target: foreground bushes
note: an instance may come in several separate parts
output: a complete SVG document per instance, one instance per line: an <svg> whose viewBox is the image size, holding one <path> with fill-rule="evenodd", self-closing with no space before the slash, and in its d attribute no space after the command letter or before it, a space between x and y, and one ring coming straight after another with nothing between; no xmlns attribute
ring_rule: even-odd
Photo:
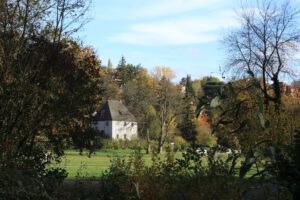
<svg viewBox="0 0 300 200"><path fill-rule="evenodd" d="M50 200L55 199L61 195L56 193L59 186L62 182L66 175L66 171L61 169L50 169L45 171L43 175L39 174L34 170L28 170L6 169L7 170L2 169L0 172L0 199L7 200L22 200L26 199L35 200Z"/></svg>
<svg viewBox="0 0 300 200"><path fill-rule="evenodd" d="M183 158L175 160L173 154L169 153L163 161L155 154L153 154L151 166L146 166L141 153L138 151L127 160L119 158L114 159L110 168L102 177L101 182L103 186L101 190L103 199L221 199L241 199L242 189L243 185L241 181L234 176L234 172L230 170L229 165L224 161L213 156L204 163L204 153L197 153L190 149L187 153L183 154Z"/></svg>
<svg viewBox="0 0 300 200"><path fill-rule="evenodd" d="M247 164L249 162L247 156L240 159L238 154L228 154L227 158L221 157L215 153L217 149L209 149L207 155L201 147L195 148L189 148L180 159L175 159L173 154L169 150L165 159L161 160L157 154L152 154L152 163L147 167L140 151L136 151L129 159L115 158L110 167L101 177L101 195L100 199L195 199L206 199L204 200L214 199L299 199L299 143L299 130L293 146L289 148L292 152L286 153L292 158L282 157L280 151L275 151L277 152L273 162L264 166L257 175L254 174L249 177L251 173L251 165Z"/></svg>

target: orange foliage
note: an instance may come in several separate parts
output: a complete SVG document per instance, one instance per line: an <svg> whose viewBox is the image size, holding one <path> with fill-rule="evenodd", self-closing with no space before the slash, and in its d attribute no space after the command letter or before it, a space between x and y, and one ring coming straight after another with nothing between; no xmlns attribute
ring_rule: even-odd
<svg viewBox="0 0 300 200"><path fill-rule="evenodd" d="M210 128L211 126L209 123L209 118L207 114L206 115L205 111L201 111L199 115L194 121L201 126L204 126Z"/></svg>

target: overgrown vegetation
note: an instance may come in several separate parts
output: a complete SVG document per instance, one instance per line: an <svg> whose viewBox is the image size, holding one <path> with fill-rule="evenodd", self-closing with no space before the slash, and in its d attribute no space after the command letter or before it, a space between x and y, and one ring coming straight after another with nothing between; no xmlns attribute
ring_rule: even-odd
<svg viewBox="0 0 300 200"><path fill-rule="evenodd" d="M114 159L110 168L102 177L101 182L103 183L102 194L102 199L157 199L215 199L222 196L222 199L240 199L243 186L237 177L229 170L229 166L227 162L212 154L207 158L203 152L197 152L191 149L184 153L182 159L175 159L170 151L165 160L160 160L156 153L152 155L152 162L150 166L146 166L141 154L138 150L128 161L118 158ZM209 161L204 162L204 158Z"/></svg>
<svg viewBox="0 0 300 200"><path fill-rule="evenodd" d="M86 21L84 15L88 8L89 1L81 0L0 0L0 198L5 199L152 199L300 199L300 104L299 81L295 81L291 87L280 81L284 75L293 75L292 65L295 64L294 56L299 50L300 37L299 24L300 10L287 1L282 4L269 0L258 0L253 10L253 5L243 4L240 14L241 26L233 30L224 41L228 51L228 69L239 73L225 84L217 78L209 76L193 81L189 75L177 84L172 81L175 74L169 67L159 66L151 74L141 65L128 64L123 55L118 65L114 69L111 60L104 66L91 47L84 46L72 38L72 33L76 32ZM82 184L79 172L77 182L66 191L62 191L62 184L67 175L66 171L59 167L65 148L79 149L81 154L85 148L89 151L89 156L93 156L92 152L97 149L126 149L135 150L134 154L127 159L118 157L113 159L109 169L99 177L100 183ZM123 140L114 141L103 137L90 126L94 114L107 99L122 100L139 121L139 138L131 141ZM152 154L152 161L150 165L146 165L140 149ZM172 151L183 151L183 158L175 158ZM220 151L227 151L227 159L218 156ZM158 154L167 150L167 156L163 160Z"/></svg>

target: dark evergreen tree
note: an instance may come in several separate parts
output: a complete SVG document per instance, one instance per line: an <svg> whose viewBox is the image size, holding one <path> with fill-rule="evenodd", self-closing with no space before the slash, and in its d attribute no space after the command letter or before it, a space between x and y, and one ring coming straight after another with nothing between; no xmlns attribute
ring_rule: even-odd
<svg viewBox="0 0 300 200"><path fill-rule="evenodd" d="M117 67L117 80L118 82L121 87L125 86L127 82L135 78L138 74L141 69L141 67L142 66L138 65L127 64L126 60L124 56L122 56Z"/></svg>
<svg viewBox="0 0 300 200"><path fill-rule="evenodd" d="M122 54L122 56L117 67L119 68L126 67L127 63L127 62L124 56Z"/></svg>
<svg viewBox="0 0 300 200"><path fill-rule="evenodd" d="M195 93L193 89L192 84L191 78L188 74L185 80L185 90L183 102L184 102L182 119L180 127L181 132L183 137L187 140L192 142L195 140L196 130L195 131L196 127L194 120L195 120L195 108L194 99Z"/></svg>

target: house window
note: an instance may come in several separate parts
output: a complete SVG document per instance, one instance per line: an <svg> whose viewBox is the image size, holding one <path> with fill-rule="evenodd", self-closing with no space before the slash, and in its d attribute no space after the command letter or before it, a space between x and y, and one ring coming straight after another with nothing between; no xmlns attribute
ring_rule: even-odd
<svg viewBox="0 0 300 200"><path fill-rule="evenodd" d="M117 133L116 138L119 139L119 134L118 135Z"/></svg>
<svg viewBox="0 0 300 200"><path fill-rule="evenodd" d="M106 122L106 126L109 126L109 122L107 120Z"/></svg>
<svg viewBox="0 0 300 200"><path fill-rule="evenodd" d="M126 141L127 137L126 134L124 134L124 138Z"/></svg>

